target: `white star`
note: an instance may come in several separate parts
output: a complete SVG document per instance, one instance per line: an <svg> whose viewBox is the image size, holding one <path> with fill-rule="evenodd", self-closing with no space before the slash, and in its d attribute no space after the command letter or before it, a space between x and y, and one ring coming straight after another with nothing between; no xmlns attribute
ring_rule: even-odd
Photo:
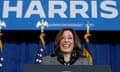
<svg viewBox="0 0 120 72"><path fill-rule="evenodd" d="M42 57L42 54L39 54L40 57Z"/></svg>
<svg viewBox="0 0 120 72"><path fill-rule="evenodd" d="M39 63L43 62L41 61L43 60L39 60Z"/></svg>
<svg viewBox="0 0 120 72"><path fill-rule="evenodd" d="M5 59L2 57L0 59L2 61Z"/></svg>
<svg viewBox="0 0 120 72"><path fill-rule="evenodd" d="M41 48L40 51L43 52L43 48Z"/></svg>
<svg viewBox="0 0 120 72"><path fill-rule="evenodd" d="M0 67L2 67L3 66L0 62Z"/></svg>
<svg viewBox="0 0 120 72"><path fill-rule="evenodd" d="M36 62L39 62L39 59L36 59Z"/></svg>

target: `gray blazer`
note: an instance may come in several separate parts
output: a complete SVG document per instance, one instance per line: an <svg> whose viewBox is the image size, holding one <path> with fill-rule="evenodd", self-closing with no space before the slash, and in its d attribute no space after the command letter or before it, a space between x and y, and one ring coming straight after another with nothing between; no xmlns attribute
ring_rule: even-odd
<svg viewBox="0 0 120 72"><path fill-rule="evenodd" d="M47 65L45 64L50 65L59 65L61 64L57 61L57 57L53 57L48 56L44 57L43 58L42 64ZM90 65L90 64L87 58L80 58L72 65Z"/></svg>

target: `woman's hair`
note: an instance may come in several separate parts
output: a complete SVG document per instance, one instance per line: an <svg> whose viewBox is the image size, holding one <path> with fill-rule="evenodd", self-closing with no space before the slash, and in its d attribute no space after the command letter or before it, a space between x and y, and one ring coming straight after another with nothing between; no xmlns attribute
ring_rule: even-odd
<svg viewBox="0 0 120 72"><path fill-rule="evenodd" d="M56 52L60 51L60 46L59 48L60 45L59 44L61 39L61 35L62 36L64 31L68 31L72 32L74 40L74 46L73 50L78 54L76 55L80 55L81 47L80 39L79 38L77 34L73 29L69 28L65 28L63 29L58 33L56 37L54 46L55 50L55 53L51 55L53 56L56 56Z"/></svg>

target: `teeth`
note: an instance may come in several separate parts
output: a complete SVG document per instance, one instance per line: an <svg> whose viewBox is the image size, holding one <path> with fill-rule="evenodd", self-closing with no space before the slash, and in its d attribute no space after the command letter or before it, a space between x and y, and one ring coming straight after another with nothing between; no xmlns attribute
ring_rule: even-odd
<svg viewBox="0 0 120 72"><path fill-rule="evenodd" d="M62 46L65 48L69 48L71 46L67 44L66 44Z"/></svg>

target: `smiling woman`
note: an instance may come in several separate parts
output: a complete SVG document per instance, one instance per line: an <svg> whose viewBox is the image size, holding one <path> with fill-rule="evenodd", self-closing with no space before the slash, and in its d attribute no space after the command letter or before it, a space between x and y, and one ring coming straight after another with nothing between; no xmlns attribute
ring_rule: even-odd
<svg viewBox="0 0 120 72"><path fill-rule="evenodd" d="M78 36L74 30L70 28L65 28L63 29L57 34L54 47L56 48L54 50L56 51L52 54L50 55L52 56L47 56L43 58L43 60L42 64L55 64L70 65L89 65L89 61L86 59L88 58L86 58L81 55L80 54L81 50L81 46L79 37Z"/></svg>

